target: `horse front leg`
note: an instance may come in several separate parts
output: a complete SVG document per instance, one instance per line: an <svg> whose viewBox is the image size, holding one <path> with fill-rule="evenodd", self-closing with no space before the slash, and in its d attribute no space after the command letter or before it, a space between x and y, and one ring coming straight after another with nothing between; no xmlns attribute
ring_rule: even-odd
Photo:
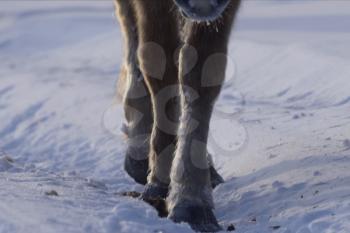
<svg viewBox="0 0 350 233"><path fill-rule="evenodd" d="M145 78L146 83L151 96L154 122L150 142L149 162L150 172L148 176L148 181L143 194L143 199L164 198L167 196L170 179L170 172L177 140L178 120L180 112L180 105L178 99L179 94L178 75L178 70L174 55L180 44L176 14L172 0L150 0L144 1L134 0L133 2L137 10L137 17L139 32L139 41L138 56L142 73Z"/></svg>
<svg viewBox="0 0 350 233"><path fill-rule="evenodd" d="M167 200L169 213L169 217L176 222L189 222L193 229L200 231L217 231L221 229L217 222L212 210L214 208L212 194L212 188L210 180L210 164L207 157L207 145L209 126L214 104L224 82L227 59L227 49L229 36L237 7L229 7L220 22L216 22L217 30L208 26L191 22L187 22L184 30L186 34L185 43L180 52L180 76L182 99L182 114L180 126L180 134L171 174L171 189Z"/></svg>

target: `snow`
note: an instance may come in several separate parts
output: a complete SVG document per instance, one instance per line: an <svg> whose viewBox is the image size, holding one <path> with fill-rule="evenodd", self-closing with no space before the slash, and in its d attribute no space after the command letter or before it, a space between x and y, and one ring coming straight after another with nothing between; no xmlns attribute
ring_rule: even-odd
<svg viewBox="0 0 350 233"><path fill-rule="evenodd" d="M350 116L349 112L350 40L350 1L244 1L230 45L230 56L234 64L229 71L226 85L216 107L211 127L209 148L220 173L224 175L226 182L215 190L216 215L223 226L234 224L237 232L282 233L346 233L350 231ZM125 142L120 131L123 119L120 103L115 99L115 85L122 55L121 41L119 27L115 19L112 1L0 1L0 228L0 232L175 232L193 232L186 224L174 224L170 220L158 218L154 209L139 201L120 196L115 193L133 190L142 191L142 186L135 184L122 169ZM47 195L56 190L58 195Z"/></svg>

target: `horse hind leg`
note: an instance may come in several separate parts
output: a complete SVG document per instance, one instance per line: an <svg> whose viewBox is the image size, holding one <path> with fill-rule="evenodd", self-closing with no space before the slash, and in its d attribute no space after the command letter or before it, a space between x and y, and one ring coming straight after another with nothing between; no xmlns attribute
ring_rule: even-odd
<svg viewBox="0 0 350 233"><path fill-rule="evenodd" d="M124 64L122 65L118 84L118 91L123 101L126 122L124 125L123 130L128 139L128 144L125 158L124 167L128 174L137 182L141 184L147 184L148 166L149 140L151 133L153 123L152 108L150 94L146 86L145 81L138 66L137 52L139 41L135 15L135 11L131 2L123 0L116 0L115 2L117 15L120 23L125 45L125 53Z"/></svg>

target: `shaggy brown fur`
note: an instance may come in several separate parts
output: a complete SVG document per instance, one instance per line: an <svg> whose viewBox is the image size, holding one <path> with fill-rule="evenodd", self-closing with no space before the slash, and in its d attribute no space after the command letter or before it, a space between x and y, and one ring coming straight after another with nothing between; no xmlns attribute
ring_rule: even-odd
<svg viewBox="0 0 350 233"><path fill-rule="evenodd" d="M212 188L222 181L209 161L206 147L210 120L214 102L220 92L225 75L228 41L235 15L241 0L116 0L117 13L125 40L125 62L123 66L120 79L125 85L123 96L126 124L125 131L129 138L125 161L125 169L138 183L147 184L143 195L143 199L167 198L168 217L177 222L188 221L195 230L206 231L215 231L220 229L212 212ZM204 21L211 21L210 25Z"/></svg>

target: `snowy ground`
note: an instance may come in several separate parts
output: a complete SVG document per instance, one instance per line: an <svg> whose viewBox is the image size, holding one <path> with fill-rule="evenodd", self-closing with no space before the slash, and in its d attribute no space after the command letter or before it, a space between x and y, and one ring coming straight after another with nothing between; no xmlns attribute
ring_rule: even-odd
<svg viewBox="0 0 350 233"><path fill-rule="evenodd" d="M350 42L350 1L245 1L240 13L229 54L236 64L234 79L228 82L218 103L212 125L210 149L219 170L228 181L215 190L216 214L222 225L235 224L236 232L245 233L350 233ZM0 232L107 232L152 232L192 232L186 224L175 224L166 219L159 219L155 211L144 203L116 195L117 192L143 189L128 178L122 169L124 142L119 130L122 120L121 107L114 98L115 86L122 52L119 28L114 17L112 1L0 1Z"/></svg>

